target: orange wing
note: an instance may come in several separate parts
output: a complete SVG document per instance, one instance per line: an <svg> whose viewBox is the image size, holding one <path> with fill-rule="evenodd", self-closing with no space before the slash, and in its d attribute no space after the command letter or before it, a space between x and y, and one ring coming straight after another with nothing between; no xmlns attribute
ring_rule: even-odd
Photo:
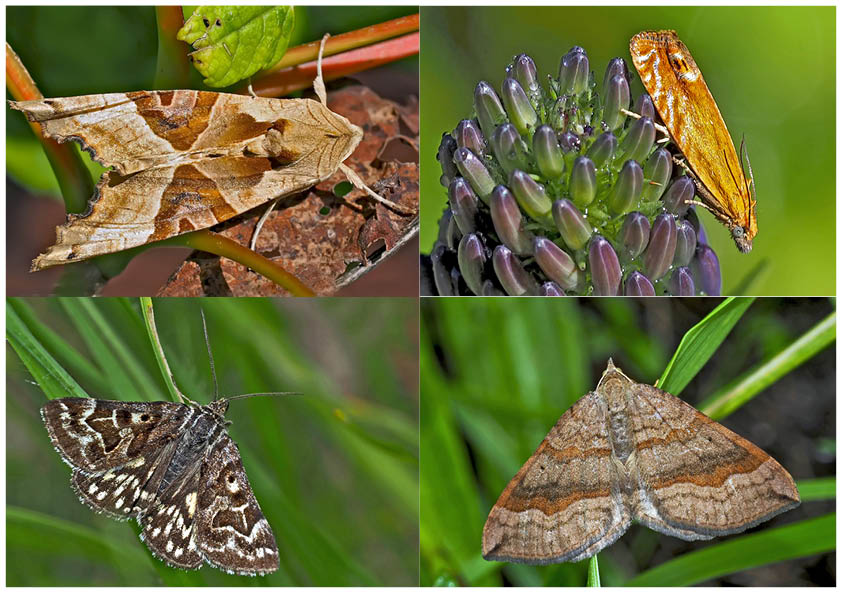
<svg viewBox="0 0 842 595"><path fill-rule="evenodd" d="M685 157L697 182L697 190L705 206L730 230L739 249L743 252L750 252L752 238L757 234L753 180L746 177L726 125L699 69L689 51L674 31L643 31L630 40L630 54L643 83L672 138Z"/></svg>

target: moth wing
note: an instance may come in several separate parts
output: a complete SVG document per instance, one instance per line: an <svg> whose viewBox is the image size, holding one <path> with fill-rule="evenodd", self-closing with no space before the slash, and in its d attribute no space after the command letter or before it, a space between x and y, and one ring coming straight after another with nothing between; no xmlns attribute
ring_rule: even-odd
<svg viewBox="0 0 842 595"><path fill-rule="evenodd" d="M301 191L331 176L356 147L361 137L361 131L341 116L310 100L299 100L292 104L283 100L270 100L281 103L285 120L275 120L276 127L262 135L256 146L240 147L240 155L227 155L205 148L203 153L191 155L191 161L177 165L153 167L125 177L114 170L103 174L86 214L69 216L67 223L58 227L56 243L33 262L32 271L119 251L193 231L208 228L273 199ZM229 95L225 101L234 102L239 108L257 110L261 107L247 104L252 98ZM226 112L233 121L238 112L233 109ZM223 143L226 139L215 138L214 142Z"/></svg>
<svg viewBox="0 0 842 595"><path fill-rule="evenodd" d="M168 564L179 568L190 569L199 568L202 564L202 556L197 545L196 532L197 509L201 470L201 462L196 462L190 469L186 470L179 480L173 483L152 502L147 511L139 520L143 527L141 538L148 546L154 555Z"/></svg>
<svg viewBox="0 0 842 595"><path fill-rule="evenodd" d="M634 518L656 531L688 540L709 539L715 536L741 532L799 504L799 495L791 476L778 462L752 443L712 420L677 397L649 385L633 384L635 411L631 418L636 446L634 474L638 473Z"/></svg>
<svg viewBox="0 0 842 595"><path fill-rule="evenodd" d="M712 210L741 225L748 231L752 226L751 212L753 208L747 181L727 126L701 72L688 49L673 31L644 31L633 37L630 42L630 53L641 80L670 134L696 176L713 196L715 202L709 205Z"/></svg>
<svg viewBox="0 0 842 595"><path fill-rule="evenodd" d="M535 452L509 483L490 512L483 531L482 555L485 559L530 564L548 564L585 559L616 541L627 529L631 521L631 513L621 487L621 478L612 456L604 405L595 392L587 394L565 412Z"/></svg>
<svg viewBox="0 0 842 595"><path fill-rule="evenodd" d="M184 404L166 402L146 403L76 398L51 399L41 409L41 414L53 446L67 464L88 474L104 473L119 467L130 464L139 465L144 452L154 451L156 446L164 447L190 412L190 408Z"/></svg>
<svg viewBox="0 0 842 595"><path fill-rule="evenodd" d="M213 566L232 573L253 575L270 573L279 569L279 557L277 545L271 528L264 516L250 486L237 446L226 434L217 443L204 462L198 490L198 506L196 524L196 540L202 555Z"/></svg>

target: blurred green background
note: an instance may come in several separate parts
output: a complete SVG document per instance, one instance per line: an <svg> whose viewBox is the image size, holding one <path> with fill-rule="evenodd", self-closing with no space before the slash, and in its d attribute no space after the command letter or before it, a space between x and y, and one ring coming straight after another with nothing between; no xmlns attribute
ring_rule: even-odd
<svg viewBox="0 0 842 595"><path fill-rule="evenodd" d="M651 385L660 377L685 333L721 302L715 298L673 298L669 299L597 298L552 300L504 298L423 299L421 317L421 584L480 586L584 586L587 562L540 567L484 561L481 557L481 532L488 514L501 492L567 408L596 385L610 357L631 379ZM795 554L793 550L823 540L822 551L833 550L835 523L835 348L830 346L778 380L720 422L768 452L788 470L799 485L803 504L748 532L762 539L783 562L751 568L753 558L765 547L737 547L744 536L725 537L706 542L687 542L660 534L636 524L597 557L603 586L623 585L639 576L640 584L698 584L687 577L703 572L728 575L702 585L836 585L833 553ZM693 406L778 352L835 311L832 300L758 298L680 396ZM816 478L829 488L818 498L805 480ZM787 535L759 534L777 528L793 531ZM662 570L658 582L639 573ZM691 560L693 551L705 554L705 560ZM746 569L738 572L721 572L722 567ZM662 565L675 564L670 575Z"/></svg>
<svg viewBox="0 0 842 595"><path fill-rule="evenodd" d="M471 117L474 86L483 79L499 90L508 63L519 53L528 53L535 61L543 81L548 73L558 77L559 58L575 44L586 49L600 90L605 66L612 57L622 56L634 72L628 52L628 39L644 29L676 29L700 67L737 145L744 132L756 181L759 231L751 255L739 255L726 229L705 212L700 215L723 268L723 295L739 292L751 295L831 295L835 293L835 176L836 72L835 7L569 7L423 7L422 12L421 88L422 252L429 253L437 235L437 223L446 202L446 190L438 183L441 171L435 155L443 132L452 131L460 119ZM632 85L633 98L643 90L636 76ZM747 288L742 284L757 273Z"/></svg>
<svg viewBox="0 0 842 595"><path fill-rule="evenodd" d="M158 332L178 386L191 398L205 404L212 399L213 389L199 310L205 311L221 396L263 391L300 391L302 396L252 398L233 402L229 408L230 434L239 447L254 493L273 530L280 550L280 571L261 578L231 576L208 566L190 572L174 569L155 559L138 537L138 524L116 522L80 504L69 483L71 471L52 448L38 411L47 399L12 348L7 346L6 455L6 585L11 586L233 586L260 585L345 586L418 585L418 450L417 299L343 300L192 299L154 299ZM131 401L169 400L135 299L65 299L7 300L7 330L26 328L92 397Z"/></svg>

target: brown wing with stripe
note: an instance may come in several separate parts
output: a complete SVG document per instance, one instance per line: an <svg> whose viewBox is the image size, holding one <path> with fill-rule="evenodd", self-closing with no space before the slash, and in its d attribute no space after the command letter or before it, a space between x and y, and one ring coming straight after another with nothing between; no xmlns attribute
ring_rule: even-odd
<svg viewBox="0 0 842 595"><path fill-rule="evenodd" d="M636 413L631 417L636 448L636 467L631 470L633 477L637 474L639 488L636 492L635 519L655 530L687 540L704 539L741 532L799 504L799 496L791 476L780 464L755 445L707 417L675 396L650 386L637 384L634 389Z"/></svg>
<svg viewBox="0 0 842 595"><path fill-rule="evenodd" d="M562 416L536 451L508 484L490 513L483 531L482 553L485 559L531 564L547 564L584 559L614 542L625 532L631 521L631 514L626 502L622 479L613 461L604 405L596 393L589 393L578 401Z"/></svg>
<svg viewBox="0 0 842 595"><path fill-rule="evenodd" d="M643 31L630 40L630 53L641 80L671 136L682 153L696 178L701 182L700 197L715 215L731 230L738 226L744 230L748 250L738 244L741 250L748 251L757 232L755 208L752 192L724 120L700 70L689 51L674 31Z"/></svg>

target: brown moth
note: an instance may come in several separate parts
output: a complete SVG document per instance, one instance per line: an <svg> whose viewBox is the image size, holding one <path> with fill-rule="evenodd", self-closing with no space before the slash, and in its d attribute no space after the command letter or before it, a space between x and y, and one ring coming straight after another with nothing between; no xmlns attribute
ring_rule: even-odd
<svg viewBox="0 0 842 595"><path fill-rule="evenodd" d="M320 100L265 98L194 90L144 91L10 102L11 108L22 111L29 120L40 123L43 135L59 142L76 141L99 163L113 169L102 174L86 213L68 216L67 223L57 228L57 243L32 262L32 271L115 252L212 226L267 202L311 187L341 169L353 184L393 208L398 207L369 190L355 172L343 164L363 138L363 130L327 107L320 67L314 86Z"/></svg>
<svg viewBox="0 0 842 595"><path fill-rule="evenodd" d="M653 386L634 382L610 361L597 387L565 412L538 448L504 489L489 515L483 531L482 554L485 559L537 565L579 561L591 557L620 538L634 520L656 531L686 540L706 540L743 531L801 503L790 473L761 449L693 408L682 400Z"/></svg>

